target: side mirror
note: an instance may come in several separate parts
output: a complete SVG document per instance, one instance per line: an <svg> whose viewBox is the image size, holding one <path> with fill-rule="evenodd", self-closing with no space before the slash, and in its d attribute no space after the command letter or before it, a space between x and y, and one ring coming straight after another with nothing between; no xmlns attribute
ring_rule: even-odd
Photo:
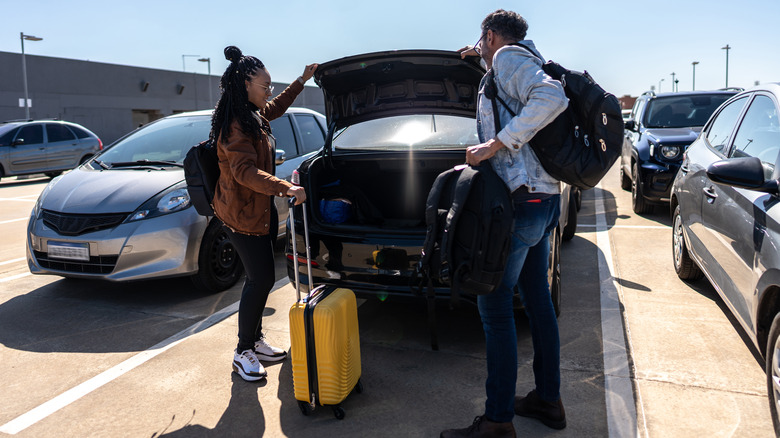
<svg viewBox="0 0 780 438"><path fill-rule="evenodd" d="M625 121L624 126L626 130L634 131L636 128L636 123L634 119L629 119Z"/></svg>
<svg viewBox="0 0 780 438"><path fill-rule="evenodd" d="M275 156L276 165L281 165L286 159L286 154L284 150L276 150L276 158Z"/></svg>
<svg viewBox="0 0 780 438"><path fill-rule="evenodd" d="M712 163L707 169L707 176L715 183L761 192L778 194L778 180L766 180L763 164L759 158L755 157L741 157L722 160Z"/></svg>
<svg viewBox="0 0 780 438"><path fill-rule="evenodd" d="M25 144L25 140L22 138L20 138L13 141L12 146L23 145Z"/></svg>

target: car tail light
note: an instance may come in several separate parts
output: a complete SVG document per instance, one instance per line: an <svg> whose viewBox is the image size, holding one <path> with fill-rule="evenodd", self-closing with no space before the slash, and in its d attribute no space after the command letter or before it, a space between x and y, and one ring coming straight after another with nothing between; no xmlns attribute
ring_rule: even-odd
<svg viewBox="0 0 780 438"><path fill-rule="evenodd" d="M291 183L295 185L300 185L300 175L298 171L297 170L293 170L291 177Z"/></svg>
<svg viewBox="0 0 780 438"><path fill-rule="evenodd" d="M103 144L102 140L98 138L99 144L99 150L103 151Z"/></svg>

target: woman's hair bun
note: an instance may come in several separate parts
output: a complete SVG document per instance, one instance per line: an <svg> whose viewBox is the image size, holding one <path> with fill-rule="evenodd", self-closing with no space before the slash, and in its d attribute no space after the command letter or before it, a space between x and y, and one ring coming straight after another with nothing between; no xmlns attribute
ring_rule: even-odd
<svg viewBox="0 0 780 438"><path fill-rule="evenodd" d="M235 46L229 46L224 49L225 58L230 61L233 62L237 62L241 59L242 55L242 53L240 49Z"/></svg>

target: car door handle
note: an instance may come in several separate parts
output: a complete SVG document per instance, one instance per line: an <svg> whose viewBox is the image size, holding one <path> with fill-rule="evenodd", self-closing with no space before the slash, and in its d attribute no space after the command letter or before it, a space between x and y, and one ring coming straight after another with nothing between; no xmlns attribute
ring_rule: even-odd
<svg viewBox="0 0 780 438"><path fill-rule="evenodd" d="M715 201L718 196L715 191L713 187L706 187L702 189L704 193L708 198L707 202L712 203Z"/></svg>

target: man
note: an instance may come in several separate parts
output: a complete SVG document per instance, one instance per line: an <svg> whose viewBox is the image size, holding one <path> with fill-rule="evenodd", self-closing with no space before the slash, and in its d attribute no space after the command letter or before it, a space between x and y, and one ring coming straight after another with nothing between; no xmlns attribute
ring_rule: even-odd
<svg viewBox="0 0 780 438"><path fill-rule="evenodd" d="M515 437L512 420L515 414L538 419L550 427L561 429L566 426L564 409L560 399L560 344L557 322L547 280L549 244L548 235L557 225L560 207L560 183L545 172L528 143L531 138L565 109L568 103L561 84L544 73L541 68L543 62L532 41L525 39L528 26L523 17L512 11L498 10L486 16L481 26L482 34L476 46L461 49L461 56L476 54L481 56L489 70L480 83L477 114L477 127L481 144L467 148L466 162L472 166L487 159L512 192L515 214L511 249L502 283L492 294L478 296L478 306L485 334L488 375L486 383L487 398L484 415L477 417L469 428L443 431L440 437ZM512 301L515 285L519 287L520 293L530 325L534 350L533 367L536 387L525 397L515 397L517 374L517 340ZM517 114L514 118L501 104L496 105L495 93ZM495 91L491 92L490 74L494 76ZM518 46L518 42L535 53Z"/></svg>

